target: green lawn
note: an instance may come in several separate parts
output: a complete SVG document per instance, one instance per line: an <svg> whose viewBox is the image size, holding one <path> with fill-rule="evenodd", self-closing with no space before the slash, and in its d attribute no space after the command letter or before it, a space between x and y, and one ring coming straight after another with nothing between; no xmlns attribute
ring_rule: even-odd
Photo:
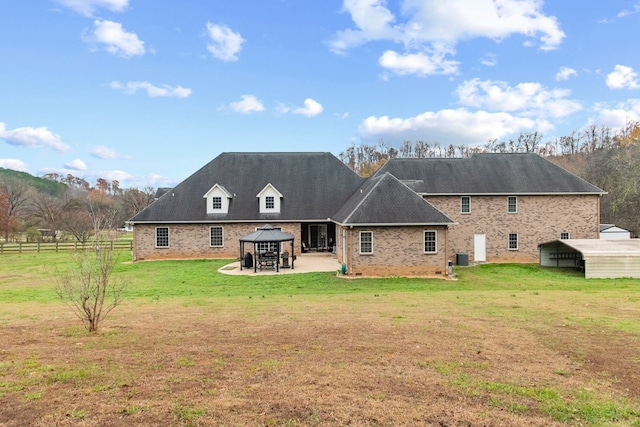
<svg viewBox="0 0 640 427"><path fill-rule="evenodd" d="M454 268L456 280L392 278L345 279L333 273L227 276L216 271L230 260L157 261L132 263L129 251L121 251L114 275L128 282L124 303L104 322L105 332L88 337L54 292L54 275L70 266L69 253L14 254L0 256L0 338L12 343L12 350L0 354L0 407L4 396L18 414L37 405L45 420L56 422L75 419L91 423L110 422L119 417L178 425L217 425L204 421L214 414L232 425L255 416L257 406L270 414L248 425L307 425L310 419L304 402L324 401L337 412L324 420L329 426L359 421L350 415L354 411L369 420L364 424L412 424L398 421L413 411L424 417L421 394L439 393L459 403L469 415L444 418L449 425L484 422L488 425L546 425L550 423L598 426L640 426L640 393L637 374L640 370L640 279L586 280L576 271L542 268L536 265L495 264ZM345 377L344 382L336 381L335 403L315 390L324 376ZM300 391L303 402L287 397L277 401L278 390L301 386L296 380L312 376ZM106 392L102 413L82 403L83 398L99 399ZM237 403L246 396L246 407L239 406L236 414L225 412L225 398ZM56 412L58 395L67 396L67 412ZM206 383L206 399L199 387L183 391L184 385ZM415 387L417 395L404 397L400 389ZM323 420L321 405L312 416ZM12 414L0 409L0 421ZM361 400L356 411L348 402ZM161 378L160 389L151 387Z"/></svg>
<svg viewBox="0 0 640 427"><path fill-rule="evenodd" d="M232 260L201 260L138 262L132 264L130 255L126 250L119 253L114 275L130 283L126 293L127 299L204 298L235 297L239 296L254 297L285 295L318 295L331 294L403 292L460 292L460 296L470 291L544 292L573 291L589 293L608 292L614 289L617 293L624 294L626 289L635 294L640 281L635 279L584 279L580 273L570 270L543 268L536 265L506 264L487 264L474 267L455 267L456 280L395 278L368 278L348 279L337 277L335 273L321 273L274 275L231 276L218 273L218 269ZM33 301L46 302L57 301L53 286L52 276L65 269L70 261L69 253L31 253L0 256L0 301L10 302Z"/></svg>

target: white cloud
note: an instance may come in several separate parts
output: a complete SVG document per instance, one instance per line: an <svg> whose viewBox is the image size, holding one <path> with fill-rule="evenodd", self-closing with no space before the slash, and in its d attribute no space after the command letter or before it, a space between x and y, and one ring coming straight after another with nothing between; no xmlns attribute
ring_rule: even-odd
<svg viewBox="0 0 640 427"><path fill-rule="evenodd" d="M295 114L303 115L307 117L313 117L319 114L323 111L323 106L319 103L311 98L307 98L304 102L304 107L296 108L291 111Z"/></svg>
<svg viewBox="0 0 640 427"><path fill-rule="evenodd" d="M104 146L94 146L90 153L93 157L104 160L119 159L130 159L130 157L123 155L119 153L115 150L111 148Z"/></svg>
<svg viewBox="0 0 640 427"><path fill-rule="evenodd" d="M159 187L173 187L179 183L181 179L172 178L156 174L150 174L138 179L141 184L140 185L146 186L150 186L158 188Z"/></svg>
<svg viewBox="0 0 640 427"><path fill-rule="evenodd" d="M477 38L487 38L498 41L514 35L521 35L529 38L524 45L533 45L532 40L537 40L541 50L552 50L558 48L565 36L555 17L545 15L542 10L542 0L515 0L509 1L477 0L404 0L399 14L406 19L400 23L397 17L387 6L386 0L343 0L343 11L351 15L355 28L338 31L329 43L329 47L334 53L344 54L350 49L371 41L390 41L402 44L407 52L403 55L386 53L387 57L379 59L382 66L389 61L395 65L394 70L401 74L415 73L417 69L420 75L428 75L427 70L432 69L440 72L456 73L457 67L451 66L456 62L445 59L445 55L455 54L455 47L460 41ZM443 67L416 66L416 62L428 64L432 63L448 65ZM404 62L406 68L402 68L401 56L411 59Z"/></svg>
<svg viewBox="0 0 640 427"><path fill-rule="evenodd" d="M379 59L379 63L382 67L390 70L400 75L413 74L421 76L440 74L454 74L458 72L458 68L459 62L445 59L445 55L452 51L444 51L436 52L431 55L421 52L409 54L400 54L391 50L386 50Z"/></svg>
<svg viewBox="0 0 640 427"><path fill-rule="evenodd" d="M496 54L492 53L486 53L480 60L481 63L486 66L492 67L497 65L497 58Z"/></svg>
<svg viewBox="0 0 640 427"><path fill-rule="evenodd" d="M625 66L621 65L617 65L614 67L614 71L607 75L606 79L606 83L609 88L614 89L640 89L640 82L638 79L638 74L634 71L632 67Z"/></svg>
<svg viewBox="0 0 640 427"><path fill-rule="evenodd" d="M19 171L24 172L28 172L28 170L25 163L20 160L16 159L0 159L0 167L7 169L10 169Z"/></svg>
<svg viewBox="0 0 640 427"><path fill-rule="evenodd" d="M277 105L276 109L278 113L284 114L291 113L295 114L304 115L308 117L312 117L318 115L323 111L323 106L319 103L311 98L307 98L304 102L304 107L293 108L281 103Z"/></svg>
<svg viewBox="0 0 640 427"><path fill-rule="evenodd" d="M113 81L110 85L112 89L122 90L128 94L135 94L138 90L142 90L146 91L147 95L151 97L165 97L186 98L191 95L192 91L191 89L180 86L173 87L166 85L156 86L146 81L138 82L129 82L125 84L118 81Z"/></svg>
<svg viewBox="0 0 640 427"><path fill-rule="evenodd" d="M395 17L390 10L386 9L386 0L344 0L342 11L349 13L357 29L348 29L339 31L334 38L329 44L332 51L338 54L343 54L351 48L375 40L399 40L401 37L401 31L391 25L395 22Z"/></svg>
<svg viewBox="0 0 640 427"><path fill-rule="evenodd" d="M554 128L548 121L515 116L505 112L494 113L483 111L471 112L463 108L454 110L448 109L432 112L426 112L416 116L407 118L390 118L386 116L377 117L371 116L364 120L359 127L359 132L362 137L369 140L376 140L383 138L391 141L414 140L420 139L430 141L438 142L445 145L476 144L483 143L492 138L502 138L509 135L532 130L543 132Z"/></svg>
<svg viewBox="0 0 640 427"><path fill-rule="evenodd" d="M4 140L9 144L17 146L22 146L32 148L46 147L57 151L64 152L69 150L69 146L63 143L60 136L51 132L47 127L41 127L37 128L29 127L24 127L8 130L5 123L0 122L0 139Z"/></svg>
<svg viewBox="0 0 640 427"><path fill-rule="evenodd" d="M100 172L100 174L96 177L101 177L107 179L111 181L116 180L120 182L121 183L130 179L134 176L126 172L118 170L114 170L112 171L106 171Z"/></svg>
<svg viewBox="0 0 640 427"><path fill-rule="evenodd" d="M242 95L240 101L230 103L229 108L234 111L240 113L247 114L253 112L261 112L265 110L264 104L253 95Z"/></svg>
<svg viewBox="0 0 640 427"><path fill-rule="evenodd" d="M241 37L240 33L234 33L228 26L207 23L207 32L210 40L207 46L208 51L215 57L223 61L238 61L238 55L242 48L242 44L246 41Z"/></svg>
<svg viewBox="0 0 640 427"><path fill-rule="evenodd" d="M507 82L474 79L462 82L456 90L459 102L466 106L470 106L497 111L516 112L526 116L544 117L548 116L556 118L565 117L582 109L581 105L576 101L567 99L571 92L564 89L547 89L538 83L520 83L513 87L509 86Z"/></svg>
<svg viewBox="0 0 640 427"><path fill-rule="evenodd" d="M144 44L135 33L125 31L120 23L107 20L95 20L93 33L89 35L83 34L83 41L90 43L95 43L104 44L106 49L109 53L127 58L138 55L144 55L146 51Z"/></svg>
<svg viewBox="0 0 640 427"><path fill-rule="evenodd" d="M556 73L555 79L558 81L565 81L569 79L570 77L578 75L575 69L567 67L561 67L557 74Z"/></svg>
<svg viewBox="0 0 640 427"><path fill-rule="evenodd" d="M180 181L180 179L172 178L156 174L140 175L133 175L127 172L119 170L114 170L112 171L106 171L96 172L91 174L91 179L104 178L110 180L117 180L120 184L121 187L135 188L156 187L175 187Z"/></svg>
<svg viewBox="0 0 640 427"><path fill-rule="evenodd" d="M114 12L123 12L128 6L130 0L54 0L58 3L86 16L92 16L97 9L104 8Z"/></svg>
<svg viewBox="0 0 640 427"><path fill-rule="evenodd" d="M630 99L614 106L610 106L604 103L596 104L595 108L597 112L597 116L591 119L589 123L604 126L614 129L619 129L624 127L630 121L640 121L640 99Z"/></svg>
<svg viewBox="0 0 640 427"><path fill-rule="evenodd" d="M451 0L444 2L437 0L407 0L403 7L404 14L415 13L406 25L406 34L411 40L424 41L438 41L454 44L462 40L476 38L487 38L499 41L516 34L540 40L542 50L554 50L560 45L565 36L555 17L546 16L541 9L543 3L539 0L513 0L508 2L491 0Z"/></svg>
<svg viewBox="0 0 640 427"><path fill-rule="evenodd" d="M618 19L619 18L624 18L628 16L640 13L640 3L638 3L633 6L633 9L627 9L623 10L617 14Z"/></svg>
<svg viewBox="0 0 640 427"><path fill-rule="evenodd" d="M77 171L84 171L88 170L86 165L82 160L78 159L75 159L65 164L65 168Z"/></svg>

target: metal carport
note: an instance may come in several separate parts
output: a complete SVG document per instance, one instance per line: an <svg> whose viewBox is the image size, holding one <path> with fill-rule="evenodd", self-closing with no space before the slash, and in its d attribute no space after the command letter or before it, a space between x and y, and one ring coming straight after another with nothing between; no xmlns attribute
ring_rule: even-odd
<svg viewBox="0 0 640 427"><path fill-rule="evenodd" d="M584 270L585 278L621 278L625 277L640 278L640 239L622 240L575 239L558 240L538 245L540 266L551 267L574 267Z"/></svg>

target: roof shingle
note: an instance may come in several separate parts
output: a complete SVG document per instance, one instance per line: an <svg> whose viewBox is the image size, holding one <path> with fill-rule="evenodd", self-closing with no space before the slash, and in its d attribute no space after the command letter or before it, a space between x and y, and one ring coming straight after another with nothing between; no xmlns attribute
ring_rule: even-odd
<svg viewBox="0 0 640 427"><path fill-rule="evenodd" d="M469 158L444 158L392 159L380 168L376 174L390 173L403 181L410 180L412 189L422 194L456 194L460 195L477 194L562 194L570 193L604 194L604 191L536 154L528 153L492 153L490 154L476 154Z"/></svg>
<svg viewBox="0 0 640 427"><path fill-rule="evenodd" d="M389 173L386 173L369 179L345 204L332 219L343 225L361 225L420 224L453 224L453 221Z"/></svg>
<svg viewBox="0 0 640 427"><path fill-rule="evenodd" d="M164 195L144 210L132 218L132 222L192 222L215 221L247 221L270 222L298 220L325 220L343 205L364 180L330 153L222 153ZM216 184L222 185L233 196L230 202L228 214L207 214L204 196ZM271 184L283 195L280 214L260 213L257 195L267 184Z"/></svg>

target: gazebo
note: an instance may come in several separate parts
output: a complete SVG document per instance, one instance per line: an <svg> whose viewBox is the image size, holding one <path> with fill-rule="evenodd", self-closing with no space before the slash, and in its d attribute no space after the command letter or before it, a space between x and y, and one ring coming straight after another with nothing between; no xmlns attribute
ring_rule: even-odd
<svg viewBox="0 0 640 427"><path fill-rule="evenodd" d="M290 241L291 243L291 253L286 259L287 261L290 257L292 270L294 267L294 236L283 232L267 224L252 233L240 238L240 261L241 271L244 266L245 260L245 243L253 243L253 253L252 257L254 272L259 268L274 268L278 273L280 266L280 259L281 255L280 248L280 243ZM286 260L282 267L288 268Z"/></svg>

